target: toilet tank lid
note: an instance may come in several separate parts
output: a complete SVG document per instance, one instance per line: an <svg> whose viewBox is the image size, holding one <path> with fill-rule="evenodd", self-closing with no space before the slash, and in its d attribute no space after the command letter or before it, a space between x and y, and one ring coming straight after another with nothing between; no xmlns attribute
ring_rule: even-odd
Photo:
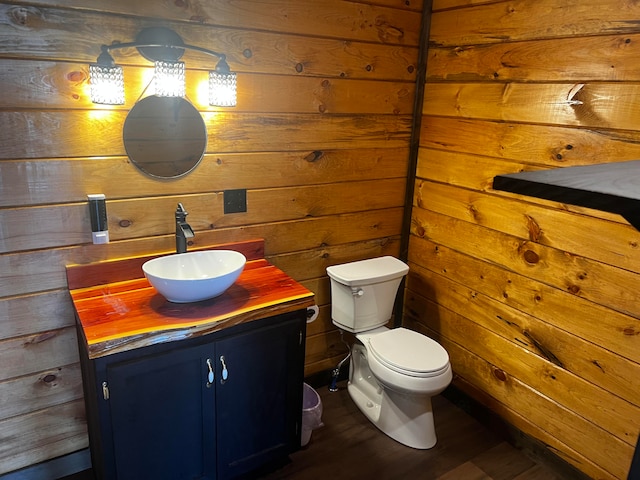
<svg viewBox="0 0 640 480"><path fill-rule="evenodd" d="M372 283L378 283L405 276L409 270L408 265L392 256L385 256L326 267L327 274L333 279L345 285L352 286L357 286Z"/></svg>

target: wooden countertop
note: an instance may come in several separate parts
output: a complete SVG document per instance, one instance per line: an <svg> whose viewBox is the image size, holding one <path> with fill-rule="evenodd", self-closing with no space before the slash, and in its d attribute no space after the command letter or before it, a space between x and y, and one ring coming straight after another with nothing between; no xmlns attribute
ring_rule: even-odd
<svg viewBox="0 0 640 480"><path fill-rule="evenodd" d="M494 189L536 197L620 214L636 228L640 230L640 160L616 162L593 165L568 167L555 169L500 175L494 178Z"/></svg>
<svg viewBox="0 0 640 480"><path fill-rule="evenodd" d="M67 274L71 296L76 310L81 332L90 358L95 358L140 347L203 335L234 325L306 308L314 304L314 294L263 258L256 258L263 250L256 241L211 247L239 250L247 256L247 264L235 284L219 297L201 302L181 304L169 302L150 285L142 273L141 266L144 261L162 255L153 255L87 265L67 266ZM115 281L103 281L109 277L116 277Z"/></svg>

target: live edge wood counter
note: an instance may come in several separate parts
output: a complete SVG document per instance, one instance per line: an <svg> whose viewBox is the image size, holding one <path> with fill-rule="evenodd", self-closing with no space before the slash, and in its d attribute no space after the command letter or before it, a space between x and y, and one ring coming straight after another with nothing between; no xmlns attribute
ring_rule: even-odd
<svg viewBox="0 0 640 480"><path fill-rule="evenodd" d="M194 303L180 304L169 302L152 287L144 277L141 267L145 261L164 255L157 254L85 265L67 266L67 275L71 296L76 310L81 338L91 359L146 346L200 336L235 325L306 308L314 304L314 294L264 259L264 244L262 240L219 245L201 249L227 249L239 251L247 257L246 266L237 281L222 295L213 299Z"/></svg>

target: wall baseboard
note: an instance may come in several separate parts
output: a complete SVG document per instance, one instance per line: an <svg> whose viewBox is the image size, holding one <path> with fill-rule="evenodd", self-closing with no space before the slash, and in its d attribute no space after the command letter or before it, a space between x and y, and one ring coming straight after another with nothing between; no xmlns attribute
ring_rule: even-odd
<svg viewBox="0 0 640 480"><path fill-rule="evenodd" d="M59 457L9 473L0 476L0 480L55 480L87 470L91 468L90 450L87 448L61 457Z"/></svg>

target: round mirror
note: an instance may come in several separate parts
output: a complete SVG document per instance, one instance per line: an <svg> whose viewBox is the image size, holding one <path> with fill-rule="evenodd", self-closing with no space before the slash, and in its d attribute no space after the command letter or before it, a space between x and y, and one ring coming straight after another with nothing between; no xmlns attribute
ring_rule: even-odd
<svg viewBox="0 0 640 480"><path fill-rule="evenodd" d="M161 97L153 95L144 98L136 103L129 113L125 121L123 131L124 146L131 161L141 170L151 176L162 178L175 178L186 174L195 168L203 157L207 142L207 135L205 123L197 109L186 99L179 97Z"/></svg>

